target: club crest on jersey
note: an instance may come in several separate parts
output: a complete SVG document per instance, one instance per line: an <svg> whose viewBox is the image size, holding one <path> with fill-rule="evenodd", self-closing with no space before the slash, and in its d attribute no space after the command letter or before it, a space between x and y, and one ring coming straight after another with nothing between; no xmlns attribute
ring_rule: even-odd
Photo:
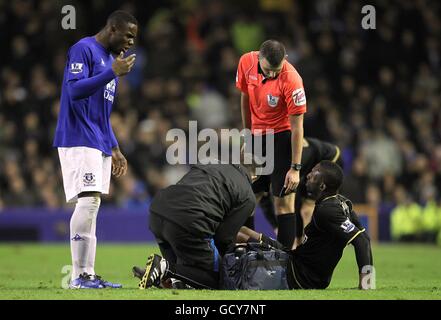
<svg viewBox="0 0 441 320"><path fill-rule="evenodd" d="M343 222L340 227L342 228L345 233L349 233L354 230L355 226L349 219L345 219L347 220Z"/></svg>
<svg viewBox="0 0 441 320"><path fill-rule="evenodd" d="M269 106L272 107L276 107L278 103L279 99L279 97L273 96L270 94L268 94L267 97L267 101Z"/></svg>
<svg viewBox="0 0 441 320"><path fill-rule="evenodd" d="M71 66L70 72L74 74L77 74L83 72L83 63L72 63Z"/></svg>
<svg viewBox="0 0 441 320"><path fill-rule="evenodd" d="M83 177L83 180L84 186L95 186L96 178L95 180L95 175L92 173L85 173Z"/></svg>
<svg viewBox="0 0 441 320"><path fill-rule="evenodd" d="M296 106L300 106L305 104L306 102L306 96L303 88L301 88L293 91L292 95L293 101Z"/></svg>

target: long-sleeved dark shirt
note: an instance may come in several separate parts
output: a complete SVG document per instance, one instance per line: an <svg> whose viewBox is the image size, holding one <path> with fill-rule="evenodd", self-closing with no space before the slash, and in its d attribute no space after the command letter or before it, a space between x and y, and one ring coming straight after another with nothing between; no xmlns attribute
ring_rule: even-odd
<svg viewBox="0 0 441 320"><path fill-rule="evenodd" d="M357 261L360 271L364 265L372 265L372 256L369 240L367 236L363 235L365 231L353 209L351 201L340 195L335 195L317 200L311 222L305 229L305 238L302 244L292 251L294 270L294 278L298 285L303 288L320 289L326 288L330 283L333 272L335 268L342 256L344 248L350 243L355 241L354 245L356 249Z"/></svg>
<svg viewBox="0 0 441 320"><path fill-rule="evenodd" d="M228 246L234 242L237 232L254 210L256 203L255 197L251 187L251 180L244 167L239 165L223 164L211 164L207 165L194 165L188 173L176 184L159 191L153 200L150 208L151 214L155 214L180 226L190 233L198 237L213 237L221 254L226 251Z"/></svg>

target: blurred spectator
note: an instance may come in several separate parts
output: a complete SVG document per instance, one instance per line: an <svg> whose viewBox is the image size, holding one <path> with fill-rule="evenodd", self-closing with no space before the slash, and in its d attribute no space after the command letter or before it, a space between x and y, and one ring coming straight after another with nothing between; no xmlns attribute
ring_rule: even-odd
<svg viewBox="0 0 441 320"><path fill-rule="evenodd" d="M148 193L143 182L139 180L132 174L131 170L128 170L126 177L120 183L121 187L117 195L119 206L126 209L133 210L142 210L147 211L150 204L151 198Z"/></svg>
<svg viewBox="0 0 441 320"><path fill-rule="evenodd" d="M413 241L418 240L418 236L421 231L421 227L422 211L420 206L411 199L403 187L399 185L396 190L395 195L396 207L392 210L391 217L391 231L392 239L402 241Z"/></svg>
<svg viewBox="0 0 441 320"><path fill-rule="evenodd" d="M401 154L395 141L388 137L381 131L376 130L372 136L370 136L368 141L366 141L364 147L363 145L362 153L367 162L367 168L368 176L372 179L377 180L382 177L387 173L389 173L395 176L401 174L402 166Z"/></svg>
<svg viewBox="0 0 441 320"><path fill-rule="evenodd" d="M355 203L366 203L366 199L368 183L367 168L365 159L361 157L357 157L352 164L352 170L349 175L345 175L341 191L342 194L349 198Z"/></svg>
<svg viewBox="0 0 441 320"><path fill-rule="evenodd" d="M253 51L258 51L260 45L265 39L264 31L261 24L260 25L257 18L252 17L247 14L243 13L236 20L231 27L231 31L233 43L237 52L241 55L246 52Z"/></svg>
<svg viewBox="0 0 441 320"><path fill-rule="evenodd" d="M441 206L438 205L436 201L432 200L427 202L422 211L422 234L421 236L423 241L427 242L432 243L436 242L436 239L439 232L441 232Z"/></svg>
<svg viewBox="0 0 441 320"><path fill-rule="evenodd" d="M206 87L201 83L197 83L194 87L194 91L190 93L187 99L190 110L190 117L198 122L198 130L206 128L211 128L216 129L228 127L228 123L229 113L225 98L221 94L216 91Z"/></svg>

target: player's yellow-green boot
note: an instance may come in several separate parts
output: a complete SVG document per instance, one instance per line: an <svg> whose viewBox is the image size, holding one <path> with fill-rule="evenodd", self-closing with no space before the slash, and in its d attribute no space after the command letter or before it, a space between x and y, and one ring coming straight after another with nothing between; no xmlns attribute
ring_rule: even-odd
<svg viewBox="0 0 441 320"><path fill-rule="evenodd" d="M167 267L167 261L160 256L156 254L152 254L148 258L145 271L138 285L139 289L144 289L149 288L153 286L160 287L160 283L165 271ZM138 274L141 269L137 267L132 267L135 275L135 268L137 268Z"/></svg>

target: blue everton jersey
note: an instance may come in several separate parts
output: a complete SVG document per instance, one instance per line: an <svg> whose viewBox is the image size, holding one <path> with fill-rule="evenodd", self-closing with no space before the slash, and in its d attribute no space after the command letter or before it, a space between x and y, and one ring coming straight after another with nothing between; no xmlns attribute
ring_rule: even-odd
<svg viewBox="0 0 441 320"><path fill-rule="evenodd" d="M69 49L63 79L60 103L60 110L53 145L55 147L66 147L85 146L100 150L107 155L111 155L112 148L118 145L110 123L110 115L115 97L118 80L111 68L113 60L111 53L107 50L92 37L87 37L82 39Z"/></svg>

